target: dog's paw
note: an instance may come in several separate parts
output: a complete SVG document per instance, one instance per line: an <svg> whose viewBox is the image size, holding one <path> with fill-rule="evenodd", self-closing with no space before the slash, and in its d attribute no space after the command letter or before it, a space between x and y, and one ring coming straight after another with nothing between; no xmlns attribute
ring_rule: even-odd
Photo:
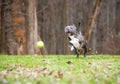
<svg viewBox="0 0 120 84"><path fill-rule="evenodd" d="M74 47L72 45L70 49L72 52L74 49Z"/></svg>

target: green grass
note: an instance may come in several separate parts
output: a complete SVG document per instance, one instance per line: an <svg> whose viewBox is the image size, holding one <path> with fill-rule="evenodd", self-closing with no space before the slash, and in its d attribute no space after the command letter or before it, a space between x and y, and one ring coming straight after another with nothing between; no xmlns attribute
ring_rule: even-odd
<svg viewBox="0 0 120 84"><path fill-rule="evenodd" d="M28 55L24 56L16 56L4 55L0 55L0 84L120 84L120 55L91 55L86 58L85 58L82 56L81 56L77 59L75 56L71 55L47 55L43 57L43 56Z"/></svg>

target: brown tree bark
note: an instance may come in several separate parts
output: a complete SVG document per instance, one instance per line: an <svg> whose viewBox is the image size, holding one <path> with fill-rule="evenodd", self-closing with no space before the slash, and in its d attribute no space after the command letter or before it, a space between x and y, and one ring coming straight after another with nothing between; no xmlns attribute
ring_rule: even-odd
<svg viewBox="0 0 120 84"><path fill-rule="evenodd" d="M3 21L2 21L1 22L1 50L2 48L1 52L2 54L7 53L5 47L6 46L5 43L5 29L3 23L4 25L4 21L3 19L4 19L4 11L5 11L3 2L6 2L2 0L1 3L1 20Z"/></svg>
<svg viewBox="0 0 120 84"><path fill-rule="evenodd" d="M2 38L1 35L2 37L2 33L1 22L1 12L2 4L2 0L0 0L0 46L2 46ZM2 47L0 47L0 53L2 53Z"/></svg>
<svg viewBox="0 0 120 84"><path fill-rule="evenodd" d="M101 0L95 0L94 7L92 11L92 13L89 20L85 30L86 30L84 35L85 39L89 41L90 37L93 27L95 21L99 13Z"/></svg>
<svg viewBox="0 0 120 84"><path fill-rule="evenodd" d="M12 13L13 21L14 35L15 40L17 44L16 48L17 50L17 54L26 54L27 53L26 50L26 29L25 31L26 28L25 22L26 24L26 22L24 14L26 13L24 13L25 9L24 11L25 6L21 4L23 4L23 2L18 0L19 1L13 0L12 9L13 10Z"/></svg>
<svg viewBox="0 0 120 84"><path fill-rule="evenodd" d="M28 54L33 54L38 51L37 50L36 44L38 40L37 29L37 24L36 11L36 0L30 0L32 1L26 0L26 4L25 2L26 7L26 11L27 17L26 15L27 25L26 31L27 39L27 50Z"/></svg>
<svg viewBox="0 0 120 84"><path fill-rule="evenodd" d="M1 22L2 30L2 52L8 54L6 53L11 54L15 54L16 50L15 45L16 47L16 43L14 39L14 31L12 23L12 9L11 4L12 6L12 0L2 0L2 8L1 12L2 16L1 14L2 18L1 17L2 21L2 24Z"/></svg>

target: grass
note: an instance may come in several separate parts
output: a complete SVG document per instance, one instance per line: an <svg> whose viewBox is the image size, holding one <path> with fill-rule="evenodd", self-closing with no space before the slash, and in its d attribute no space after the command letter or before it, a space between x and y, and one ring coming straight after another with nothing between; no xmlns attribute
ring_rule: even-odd
<svg viewBox="0 0 120 84"><path fill-rule="evenodd" d="M1 55L0 56L0 84L120 84L120 55L113 55L115 56L109 55L93 55L86 57L88 58L83 58L83 56L81 56L77 59L75 56L71 55L46 55L45 57L32 55L20 56Z"/></svg>

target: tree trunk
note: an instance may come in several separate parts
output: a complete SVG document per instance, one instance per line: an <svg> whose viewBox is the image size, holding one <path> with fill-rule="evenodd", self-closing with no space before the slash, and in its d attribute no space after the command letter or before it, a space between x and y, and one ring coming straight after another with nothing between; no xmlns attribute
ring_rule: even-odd
<svg viewBox="0 0 120 84"><path fill-rule="evenodd" d="M37 24L36 11L36 0L30 0L32 1L26 0L25 0L26 10L27 17L26 15L27 25L26 31L27 39L27 50L28 54L33 54L37 52L37 48L36 44L38 40L37 28Z"/></svg>
<svg viewBox="0 0 120 84"><path fill-rule="evenodd" d="M3 7L5 7L3 3L4 3L6 2L2 0L1 3L1 21L2 20L3 20L3 21L2 21L1 22L1 50L2 48L1 52L2 54L7 53L5 47L6 46L5 43L5 30L4 25L4 21L3 18L4 19L4 14L5 8Z"/></svg>
<svg viewBox="0 0 120 84"><path fill-rule="evenodd" d="M2 18L2 24L1 22L2 30L2 47L3 51L2 49L3 53L5 53L8 54L6 53L11 54L15 54L16 50L15 48L16 44L15 40L14 39L14 30L12 24L12 10L11 6L12 4L12 0L3 0L2 3L2 11L1 9L2 16L1 14Z"/></svg>
<svg viewBox="0 0 120 84"><path fill-rule="evenodd" d="M63 9L63 15L62 13L63 17L63 31L65 27L65 26L69 24L69 0L64 0L63 3L63 7L64 11ZM64 45L64 50L63 54L70 54L70 50L68 46L69 46L68 43L68 42L67 38L65 34L63 34L64 41L63 39L64 43L63 41Z"/></svg>
<svg viewBox="0 0 120 84"><path fill-rule="evenodd" d="M98 14L99 14L100 6L101 0L95 0L94 7L92 11L92 14L90 18L86 27L86 30L84 35L85 39L89 41L90 37L93 27L93 26Z"/></svg>
<svg viewBox="0 0 120 84"><path fill-rule="evenodd" d="M115 11L116 13L115 17L116 15L115 26L116 30L116 34L120 37L120 1L118 0L116 4L116 11Z"/></svg>
<svg viewBox="0 0 120 84"><path fill-rule="evenodd" d="M15 40L17 44L16 48L17 50L17 54L26 54L26 33L25 35L26 31L26 29L25 31L26 27L25 22L26 24L26 22L24 14L25 10L24 11L25 7L23 4L22 6L23 2L18 0L19 1L13 0L12 8L13 12L12 10L13 24L13 26L15 34L14 33Z"/></svg>
<svg viewBox="0 0 120 84"><path fill-rule="evenodd" d="M1 35L2 37L2 33L1 22L1 14L2 4L2 0L0 0L0 53L2 53L2 46L1 48L2 44L2 38Z"/></svg>

